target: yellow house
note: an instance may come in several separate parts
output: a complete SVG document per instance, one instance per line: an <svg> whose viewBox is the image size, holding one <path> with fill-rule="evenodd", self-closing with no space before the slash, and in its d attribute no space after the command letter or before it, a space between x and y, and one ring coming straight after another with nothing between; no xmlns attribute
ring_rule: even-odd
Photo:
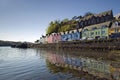
<svg viewBox="0 0 120 80"><path fill-rule="evenodd" d="M119 26L118 22L116 22L112 24L111 28L109 28L109 35L113 34L111 33L116 33L120 32L120 24Z"/></svg>
<svg viewBox="0 0 120 80"><path fill-rule="evenodd" d="M110 36L112 33L116 33L115 32L114 28L109 28L109 32L108 30L109 34Z"/></svg>

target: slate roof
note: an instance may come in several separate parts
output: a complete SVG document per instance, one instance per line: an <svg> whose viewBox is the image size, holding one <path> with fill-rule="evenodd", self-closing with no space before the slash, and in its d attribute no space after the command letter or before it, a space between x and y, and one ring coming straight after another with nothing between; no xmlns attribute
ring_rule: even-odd
<svg viewBox="0 0 120 80"><path fill-rule="evenodd" d="M81 20L83 20L83 21L91 19L93 17L100 17L108 15L112 15L112 10L108 10L110 11L106 11L101 13L88 16L82 18Z"/></svg>
<svg viewBox="0 0 120 80"><path fill-rule="evenodd" d="M100 28L101 26L106 25L108 28L109 26L111 22L112 21L108 21L103 23L93 25L87 26L83 29L87 29L90 30L95 27L97 28Z"/></svg>

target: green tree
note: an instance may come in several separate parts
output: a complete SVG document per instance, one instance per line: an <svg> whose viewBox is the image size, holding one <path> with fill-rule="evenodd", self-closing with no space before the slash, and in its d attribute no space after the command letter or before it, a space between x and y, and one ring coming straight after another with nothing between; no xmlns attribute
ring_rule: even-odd
<svg viewBox="0 0 120 80"><path fill-rule="evenodd" d="M88 13L85 13L84 17L91 16L89 15L94 15L94 13L90 12L86 12Z"/></svg>
<svg viewBox="0 0 120 80"><path fill-rule="evenodd" d="M51 21L47 29L47 34L50 34L54 32L58 32L58 30L60 26L60 21L58 20L53 21L55 22Z"/></svg>
<svg viewBox="0 0 120 80"><path fill-rule="evenodd" d="M65 23L69 21L69 19L67 18L66 18L61 21Z"/></svg>
<svg viewBox="0 0 120 80"><path fill-rule="evenodd" d="M46 34L56 33L70 30L75 29L76 29L77 21L72 19L73 20L70 20L66 18L61 21L59 20L51 21L47 29Z"/></svg>

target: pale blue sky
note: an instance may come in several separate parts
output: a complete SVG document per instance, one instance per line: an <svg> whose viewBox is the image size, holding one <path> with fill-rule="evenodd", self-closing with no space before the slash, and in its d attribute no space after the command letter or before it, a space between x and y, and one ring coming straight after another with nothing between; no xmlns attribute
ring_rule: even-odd
<svg viewBox="0 0 120 80"><path fill-rule="evenodd" d="M67 18L71 19L74 16L84 15L85 13L89 11L94 13L98 13L112 9L114 14L120 13L120 0L83 0L0 0L0 40L18 41L29 41L33 42L41 36L42 34L45 35L45 33L46 29L50 22L51 21L58 19L63 20L61 19Z"/></svg>

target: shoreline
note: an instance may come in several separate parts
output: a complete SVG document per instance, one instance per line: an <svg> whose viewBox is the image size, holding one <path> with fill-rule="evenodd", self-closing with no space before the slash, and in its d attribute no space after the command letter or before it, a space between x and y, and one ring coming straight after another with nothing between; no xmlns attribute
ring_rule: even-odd
<svg viewBox="0 0 120 80"><path fill-rule="evenodd" d="M28 46L31 48L36 48L49 49L53 49L58 50L62 49L65 50L63 49L68 50L83 50L83 49L87 50L85 49L90 50L104 50L102 51L107 50L120 50L120 39L108 39L104 40L92 40L78 41L72 41L66 42L68 41L64 42L53 43L41 44L35 44Z"/></svg>

